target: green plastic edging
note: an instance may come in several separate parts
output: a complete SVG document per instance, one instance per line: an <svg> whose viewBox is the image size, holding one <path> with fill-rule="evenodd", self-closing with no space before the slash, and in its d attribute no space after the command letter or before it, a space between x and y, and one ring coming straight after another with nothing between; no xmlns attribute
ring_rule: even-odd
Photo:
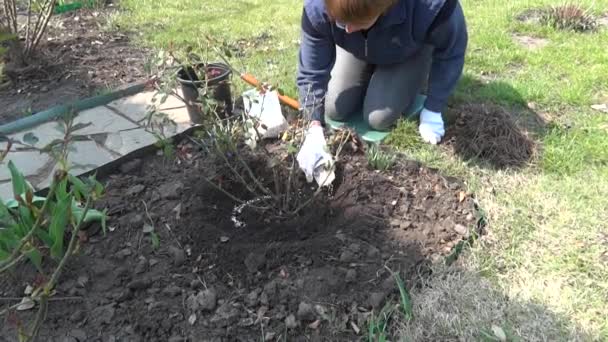
<svg viewBox="0 0 608 342"><path fill-rule="evenodd" d="M67 4L61 5L57 5L54 9L54 14L60 14L75 10L82 8L82 3L78 2Z"/></svg>
<svg viewBox="0 0 608 342"><path fill-rule="evenodd" d="M91 0L87 0L89 1L78 1L66 4L56 5L54 9L54 14L60 14L72 11L77 10L85 6L93 6L94 4L95 3Z"/></svg>
<svg viewBox="0 0 608 342"><path fill-rule="evenodd" d="M0 126L0 134L6 135L27 129L57 118L68 112L73 111L77 112L103 105L126 96L130 96L139 93L145 89L145 83L139 83L117 90L111 93L92 97L76 101L70 104L60 105L32 115Z"/></svg>

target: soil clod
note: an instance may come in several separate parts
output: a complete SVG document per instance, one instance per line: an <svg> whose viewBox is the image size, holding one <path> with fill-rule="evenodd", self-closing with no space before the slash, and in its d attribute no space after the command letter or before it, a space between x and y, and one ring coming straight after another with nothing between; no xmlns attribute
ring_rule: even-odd
<svg viewBox="0 0 608 342"><path fill-rule="evenodd" d="M217 304L217 293L214 289L210 288L209 289L202 291L197 295L196 299L201 309L204 310L210 311L214 310Z"/></svg>
<svg viewBox="0 0 608 342"><path fill-rule="evenodd" d="M255 273L263 268L266 262L266 256L264 252L250 252L245 259L245 265L250 273Z"/></svg>
<svg viewBox="0 0 608 342"><path fill-rule="evenodd" d="M184 250L181 249L173 246L169 246L169 252L173 259L173 265L177 266L181 266L185 261L186 260L186 256Z"/></svg>
<svg viewBox="0 0 608 342"><path fill-rule="evenodd" d="M305 302L301 302L298 307L297 316L299 320L306 321L311 321L315 319L316 317L314 310L312 305Z"/></svg>
<svg viewBox="0 0 608 342"><path fill-rule="evenodd" d="M345 279L347 283L351 283L355 281L356 281L357 275L357 274L356 270L352 269L349 269L346 274Z"/></svg>
<svg viewBox="0 0 608 342"><path fill-rule="evenodd" d="M150 278L144 277L143 278L139 278L132 281L127 284L127 288L136 291L140 290L144 290L148 288L152 285L152 281Z"/></svg>
<svg viewBox="0 0 608 342"><path fill-rule="evenodd" d="M179 199L182 192L184 188L184 184L180 181L173 181L175 182L166 183L162 185L158 188L158 190L162 199L166 199L170 200Z"/></svg>
<svg viewBox="0 0 608 342"><path fill-rule="evenodd" d="M468 230L465 226L460 224L456 224L453 228L455 232L459 234L464 236L468 234Z"/></svg>
<svg viewBox="0 0 608 342"><path fill-rule="evenodd" d="M384 299L385 300L387 296L387 292L372 292L369 297L368 304L371 308L376 309L380 309L384 303Z"/></svg>
<svg viewBox="0 0 608 342"><path fill-rule="evenodd" d="M298 327L298 323L295 316L292 314L290 314L285 320L285 324L287 329L294 329Z"/></svg>

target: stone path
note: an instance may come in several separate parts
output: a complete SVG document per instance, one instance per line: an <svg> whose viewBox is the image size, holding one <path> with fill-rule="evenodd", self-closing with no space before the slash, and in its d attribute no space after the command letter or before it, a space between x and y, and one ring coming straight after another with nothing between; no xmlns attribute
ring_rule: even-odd
<svg viewBox="0 0 608 342"><path fill-rule="evenodd" d="M159 112L167 114L174 124L166 123L161 126L165 137L171 137L184 131L192 125L183 102L171 95L163 105L155 106L153 102L154 92L144 92L131 96L122 98L104 105L79 112L74 123L91 123L73 134L86 136L86 140L73 142L73 148L68 157L69 164L72 168L71 173L80 175L97 168L137 150L153 144L158 141L153 132L158 132L160 128L150 125L147 116L152 105ZM48 153L39 151L44 147L56 139L62 139L64 135L59 127L59 121L48 121L29 129L8 135L11 140L34 143L31 148L15 144L0 166L0 198L4 201L13 197L11 178L7 165L10 160L14 163L37 191L48 187L57 166L54 158ZM0 148L5 151L7 143L2 141Z"/></svg>

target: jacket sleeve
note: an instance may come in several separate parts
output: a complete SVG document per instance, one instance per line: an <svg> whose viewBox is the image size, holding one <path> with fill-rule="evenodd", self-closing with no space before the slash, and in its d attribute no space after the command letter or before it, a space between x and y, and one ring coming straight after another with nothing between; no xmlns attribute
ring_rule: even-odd
<svg viewBox="0 0 608 342"><path fill-rule="evenodd" d="M436 112L442 112L446 105L448 98L454 90L462 74L468 41L468 36L466 24L462 8L458 3L447 20L433 28L428 37L428 41L434 48L432 65L430 70L428 96L425 105L428 110Z"/></svg>
<svg viewBox="0 0 608 342"><path fill-rule="evenodd" d="M318 120L324 123L324 104L327 87L330 77L331 70L335 61L335 47L331 31L330 21L321 24L313 25L305 9L302 14L301 27L301 40L298 58L298 70L296 83L298 88L300 105L301 110L313 120Z"/></svg>

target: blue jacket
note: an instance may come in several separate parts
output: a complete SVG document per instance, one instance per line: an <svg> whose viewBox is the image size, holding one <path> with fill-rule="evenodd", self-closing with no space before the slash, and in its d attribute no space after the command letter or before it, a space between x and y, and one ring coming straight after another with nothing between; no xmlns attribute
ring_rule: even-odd
<svg viewBox="0 0 608 342"><path fill-rule="evenodd" d="M305 0L301 24L301 41L299 56L297 82L301 107L312 111L312 119L323 121L324 107L323 101L335 59L335 44L359 58L375 65L391 64L403 62L420 50L426 43L434 46L433 59L429 79L428 95L425 106L429 111L442 112L462 73L468 39L466 24L463 13L458 0L400 0L377 20L376 24L367 32L367 38L360 31L350 34L346 33L344 26L331 20L327 13L324 0Z"/></svg>

